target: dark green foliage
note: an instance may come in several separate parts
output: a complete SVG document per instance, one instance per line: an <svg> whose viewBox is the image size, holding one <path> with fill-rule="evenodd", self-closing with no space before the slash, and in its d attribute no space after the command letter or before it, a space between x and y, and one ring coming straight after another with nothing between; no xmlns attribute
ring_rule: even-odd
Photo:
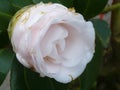
<svg viewBox="0 0 120 90"><path fill-rule="evenodd" d="M0 85L1 85L5 78L11 66L14 56L13 52L12 52L8 49L0 49Z"/></svg>
<svg viewBox="0 0 120 90"><path fill-rule="evenodd" d="M104 8L107 3L108 0L74 0L74 5L77 12L81 13L84 17L84 18L88 20L89 19L99 14Z"/></svg>

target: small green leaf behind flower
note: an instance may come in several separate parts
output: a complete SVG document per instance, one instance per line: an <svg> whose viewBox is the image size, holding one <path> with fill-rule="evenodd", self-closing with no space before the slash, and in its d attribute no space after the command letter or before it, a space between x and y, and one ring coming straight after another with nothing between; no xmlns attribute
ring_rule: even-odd
<svg viewBox="0 0 120 90"><path fill-rule="evenodd" d="M0 86L2 84L6 76L9 71L10 67L11 67L14 56L13 52L12 52L8 49L0 49Z"/></svg>
<svg viewBox="0 0 120 90"><path fill-rule="evenodd" d="M102 11L105 7L108 1L109 0L74 0L74 6L77 12L81 13L84 17L86 20L87 20L97 15L101 12L102 12Z"/></svg>
<svg viewBox="0 0 120 90"><path fill-rule="evenodd" d="M111 32L109 25L107 24L108 23L103 20L99 19L94 19L92 20L96 33L96 34L100 40L102 44L105 48L108 46L110 40Z"/></svg>

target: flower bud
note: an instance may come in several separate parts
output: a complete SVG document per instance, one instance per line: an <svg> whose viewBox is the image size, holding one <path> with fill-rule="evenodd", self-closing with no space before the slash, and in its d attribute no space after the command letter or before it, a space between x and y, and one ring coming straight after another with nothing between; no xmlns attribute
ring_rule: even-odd
<svg viewBox="0 0 120 90"><path fill-rule="evenodd" d="M85 21L82 15L78 13L76 13L74 9L69 9L66 7L60 4L54 3L55 4L50 4L38 3L40 4L25 7L16 13L15 15L10 22L8 30L14 52L16 53L16 56L20 63L21 63L25 66L32 69L37 72L42 76L46 76L52 78L53 78L59 82L63 83L67 83L77 78L85 70L86 66L91 60L93 56L94 52L95 44L95 34L94 30L93 25L90 21Z"/></svg>

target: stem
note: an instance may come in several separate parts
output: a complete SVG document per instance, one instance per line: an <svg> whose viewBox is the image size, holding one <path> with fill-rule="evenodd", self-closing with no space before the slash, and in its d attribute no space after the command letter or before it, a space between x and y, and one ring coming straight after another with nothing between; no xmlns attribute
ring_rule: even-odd
<svg viewBox="0 0 120 90"><path fill-rule="evenodd" d="M111 42L112 47L113 55L112 61L117 64L114 66L117 66L119 69L120 67L120 8L117 9L112 12L112 16L111 20L112 18L111 23L111 27L112 31ZM113 4L114 3L117 3L115 4L120 3L120 0L114 0Z"/></svg>
<svg viewBox="0 0 120 90"><path fill-rule="evenodd" d="M117 3L106 7L103 11L102 13L106 13L110 11L112 11L116 9L120 8L120 3Z"/></svg>

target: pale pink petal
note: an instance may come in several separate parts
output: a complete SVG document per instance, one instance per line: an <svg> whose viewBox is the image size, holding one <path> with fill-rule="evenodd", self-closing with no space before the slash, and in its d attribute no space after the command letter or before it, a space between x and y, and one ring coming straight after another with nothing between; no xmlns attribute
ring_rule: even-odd
<svg viewBox="0 0 120 90"><path fill-rule="evenodd" d="M51 25L48 31L45 35L41 42L41 47L40 45L42 52L43 56L49 55L52 50L52 49L54 45L52 44L56 44L57 39L58 40L65 39L63 38L67 37L67 31L63 28L56 24L57 25ZM59 33L58 34L58 32L59 32Z"/></svg>
<svg viewBox="0 0 120 90"><path fill-rule="evenodd" d="M56 80L63 83L67 83L71 81L76 79L81 73L83 73L84 70L86 66L86 63L81 63L83 62L80 63L74 67L69 68L65 67L62 66L59 71L58 73L53 76L55 79Z"/></svg>

